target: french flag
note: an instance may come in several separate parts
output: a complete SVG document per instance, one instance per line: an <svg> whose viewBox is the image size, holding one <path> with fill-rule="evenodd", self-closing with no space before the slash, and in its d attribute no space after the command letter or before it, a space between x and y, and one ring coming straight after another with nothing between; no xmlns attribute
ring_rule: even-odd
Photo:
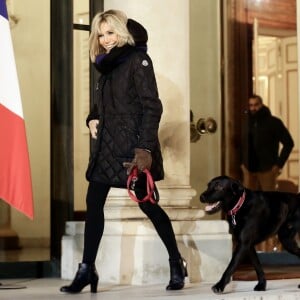
<svg viewBox="0 0 300 300"><path fill-rule="evenodd" d="M0 0L0 198L24 214L31 219L33 219L33 201L31 175L28 149L27 144L25 126L21 99L17 74L10 31L8 16L6 5L6 0Z"/></svg>

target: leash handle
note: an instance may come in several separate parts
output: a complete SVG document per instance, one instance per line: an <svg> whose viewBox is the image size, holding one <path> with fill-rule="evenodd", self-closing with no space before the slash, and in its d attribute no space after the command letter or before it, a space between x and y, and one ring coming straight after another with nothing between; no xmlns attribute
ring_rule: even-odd
<svg viewBox="0 0 300 300"><path fill-rule="evenodd" d="M138 199L132 190L135 186L135 183L138 179L138 168L134 167L128 177L127 182L127 188L129 197L134 201L138 203L142 203L148 201L149 201L153 204L156 204L157 202L154 198L155 189L155 185L151 174L149 170L148 169L144 169L143 171L146 175L146 181L147 195L142 199Z"/></svg>

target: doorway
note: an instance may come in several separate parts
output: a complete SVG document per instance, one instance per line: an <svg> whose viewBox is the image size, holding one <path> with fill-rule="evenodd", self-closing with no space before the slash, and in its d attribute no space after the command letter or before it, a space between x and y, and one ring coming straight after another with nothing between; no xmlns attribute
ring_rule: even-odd
<svg viewBox="0 0 300 300"><path fill-rule="evenodd" d="M250 0L244 1L230 0L223 6L224 20L223 24L224 50L224 78L225 86L224 93L225 113L224 117L230 125L230 129L226 129L225 140L226 146L225 167L226 173L233 177L242 179L238 157L240 157L239 146L241 139L241 114L247 107L248 98L255 91L265 96L274 113L281 117L290 130L295 140L299 138L299 111L298 80L297 67L287 64L281 65L281 73L274 73L274 62L279 63L274 53L275 50L280 52L282 58L290 60L293 64L298 54L292 36L279 36L274 34L291 32L296 33L297 22L296 13L296 0L290 0L282 2L274 1L271 5L263 0L258 2ZM297 144L294 148L294 153L292 153L284 171L280 178L281 189L299 189L299 153ZM283 265L298 264L298 259L284 251L277 251L276 244L267 251L259 252L259 257L263 264L272 265L278 264ZM260 57L261 65L270 67L261 70L260 74L253 73L255 63L253 55L253 43L254 37L253 24L256 17L259 21L261 29L259 34L264 36L264 41L265 57ZM253 77L260 79L257 87L253 88ZM278 92L280 79L283 89ZM273 49L268 48L272 45ZM283 85L283 76L285 81Z"/></svg>
<svg viewBox="0 0 300 300"><path fill-rule="evenodd" d="M253 91L264 99L264 103L269 107L273 115L281 119L291 134L294 140L295 146L292 151L281 174L278 178L278 191L297 192L299 179L299 160L298 156L299 150L299 112L298 89L298 79L297 32L293 30L278 30L270 28L264 28L259 25L259 20L255 19L257 33L254 31L254 36L253 59L254 64L253 71Z"/></svg>

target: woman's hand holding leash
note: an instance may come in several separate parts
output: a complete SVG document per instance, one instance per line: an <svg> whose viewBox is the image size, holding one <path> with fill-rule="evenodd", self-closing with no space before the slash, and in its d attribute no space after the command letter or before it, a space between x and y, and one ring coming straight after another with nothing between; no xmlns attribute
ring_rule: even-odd
<svg viewBox="0 0 300 300"><path fill-rule="evenodd" d="M134 167L137 167L139 172L143 172L146 169L150 170L151 169L152 161L151 151L150 151L146 149L135 148L135 156L132 162L124 162L123 165L126 169L127 167L127 175L131 174L132 171Z"/></svg>
<svg viewBox="0 0 300 300"><path fill-rule="evenodd" d="M142 202L149 201L155 205L159 200L159 195L155 185L153 179L149 170L150 170L152 164L152 160L151 151L145 149L135 148L135 156L132 162L124 162L123 165L127 170L128 179L127 182L127 188L130 198L136 202ZM138 179L138 173L142 173L140 172L144 172L146 176L146 181L147 195L142 199L138 199L135 195L131 190L135 188L135 183Z"/></svg>

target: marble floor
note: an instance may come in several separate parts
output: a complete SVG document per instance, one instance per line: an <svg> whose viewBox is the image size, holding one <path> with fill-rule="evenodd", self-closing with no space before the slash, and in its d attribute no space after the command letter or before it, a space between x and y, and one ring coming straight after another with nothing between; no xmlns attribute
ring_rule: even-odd
<svg viewBox="0 0 300 300"><path fill-rule="evenodd" d="M268 287L266 292L254 292L253 288L256 283L255 281L232 281L226 288L224 293L220 295L214 294L211 290L211 283L207 283L195 284L187 283L184 289L179 291L165 291L165 285L126 286L103 284L99 284L97 294L90 294L89 288L85 288L80 294L73 295L65 294L59 292L59 287L70 282L57 278L45 278L41 279L19 279L1 280L0 295L0 300L42 300L46 299L57 300L55 299L74 300L92 299L111 300L144 299L150 300L154 299L159 300L175 299L176 300L210 300L214 299L219 300L225 300L229 299L236 300L300 300L300 290L297 288L299 281L298 279L274 280L268 281Z"/></svg>

